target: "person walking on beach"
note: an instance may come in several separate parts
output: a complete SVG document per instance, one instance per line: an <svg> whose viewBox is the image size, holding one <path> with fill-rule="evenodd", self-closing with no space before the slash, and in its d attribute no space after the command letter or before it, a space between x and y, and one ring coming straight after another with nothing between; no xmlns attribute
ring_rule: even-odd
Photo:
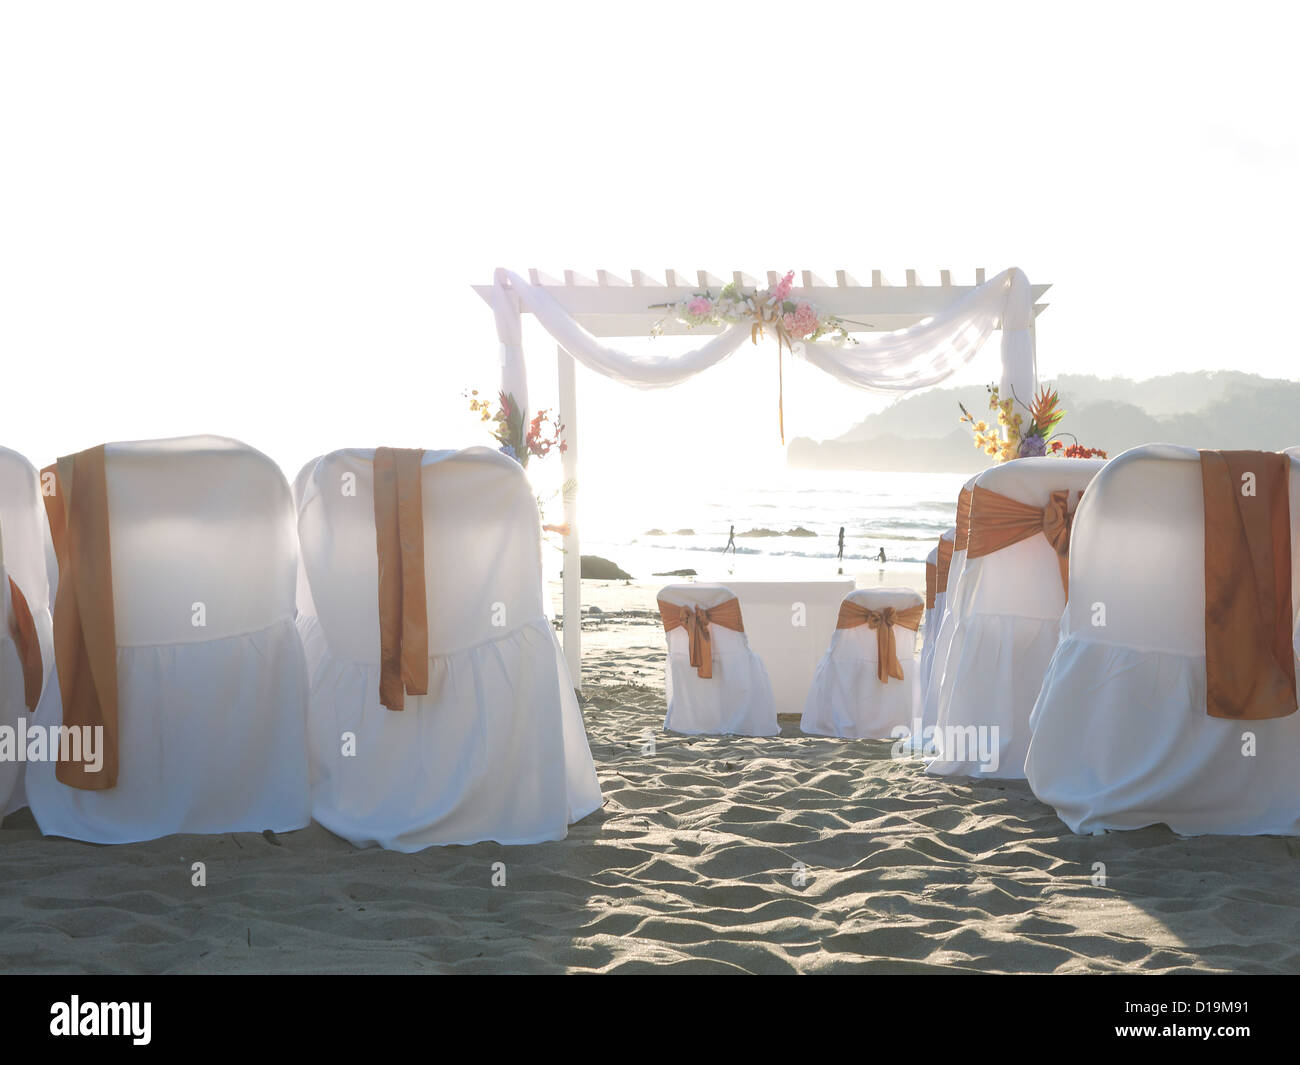
<svg viewBox="0 0 1300 1065"><path fill-rule="evenodd" d="M883 566L886 564L887 560L884 547L882 545L877 556L877 561Z"/></svg>
<svg viewBox="0 0 1300 1065"><path fill-rule="evenodd" d="M733 554L736 554L734 524L730 526L729 537L727 544L724 548L724 555L729 549Z"/></svg>
<svg viewBox="0 0 1300 1065"><path fill-rule="evenodd" d="M839 565L838 574L843 576L843 570L842 566L844 551L845 531L845 527L840 527L838 537L838 555L837 557Z"/></svg>

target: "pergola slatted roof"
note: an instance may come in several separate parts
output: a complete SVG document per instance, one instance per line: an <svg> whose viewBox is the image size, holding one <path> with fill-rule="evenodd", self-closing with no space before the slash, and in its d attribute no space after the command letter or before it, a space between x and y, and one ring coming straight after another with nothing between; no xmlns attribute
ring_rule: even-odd
<svg viewBox="0 0 1300 1065"><path fill-rule="evenodd" d="M731 279L746 291L775 284L782 274L770 270L763 281L738 271L724 277L702 270L692 273L668 269L661 279L639 270L630 270L629 281L606 270L596 270L594 279L567 269L560 280L533 268L528 273L530 282L546 291L587 331L597 337L648 337L654 326L664 318L664 310L650 305L676 302L707 290L715 294ZM891 285L882 270L871 270L871 284L861 284L846 270L836 270L834 285L809 270L796 271L797 286L791 296L810 300L820 308L846 320L850 332L887 332L908 327L942 310L986 280L984 268L978 268L970 285L952 284L950 269L938 270L939 284L921 284L915 269L907 269L905 285ZM689 327L672 319L663 323L663 335L700 335L720 333L721 327ZM1048 305L1040 302L1051 284L1032 285L1035 316ZM474 285L474 290L490 304L493 285Z"/></svg>

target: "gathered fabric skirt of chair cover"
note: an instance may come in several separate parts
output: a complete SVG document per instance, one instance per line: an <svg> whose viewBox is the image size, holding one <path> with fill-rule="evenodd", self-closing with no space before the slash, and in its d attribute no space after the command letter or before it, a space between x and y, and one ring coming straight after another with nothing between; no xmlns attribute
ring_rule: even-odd
<svg viewBox="0 0 1300 1065"><path fill-rule="evenodd" d="M306 670L302 647L293 620L286 618L260 631L210 642L118 648L120 782L103 791L78 790L56 780L53 761L36 762L28 765L28 797L42 833L100 843L131 843L179 833L285 832L305 827L310 821L306 728ZM46 727L61 721L61 699L57 675L48 683L33 723Z"/></svg>
<svg viewBox="0 0 1300 1065"><path fill-rule="evenodd" d="M947 584L944 589L936 592L933 608L927 609L923 625L918 695L922 721L924 724L924 711L935 666L936 648L947 606ZM951 527L942 534L941 539L947 540L951 544L955 537L956 529ZM938 565L939 553L937 549L932 553ZM947 575L946 570L943 574L946 580Z"/></svg>
<svg viewBox="0 0 1300 1065"><path fill-rule="evenodd" d="M569 826L600 807L602 798L582 716L564 658L542 604L539 516L520 465L493 450L472 448L462 451L425 451L421 471L428 640L428 680L425 694L406 693L401 708L391 709L380 702L381 646L377 597L374 449L349 449L314 460L295 481L304 567L299 583L299 623L311 680L310 739L313 818L352 844L413 853L431 846L477 843L526 844L565 838ZM341 495L337 486L346 479L355 485L356 496Z"/></svg>
<svg viewBox="0 0 1300 1065"><path fill-rule="evenodd" d="M879 639L877 631L865 624L835 630L830 646L817 667L801 720L801 728L806 734L858 739L895 739L916 733L920 706L916 632L901 625L894 625L896 655L904 675L901 680L891 676L884 682L879 678ZM908 588L873 588L854 591L847 599L875 612L890 606L897 611L923 605L923 598Z"/></svg>
<svg viewBox="0 0 1300 1065"><path fill-rule="evenodd" d="M665 675L667 709L663 729L684 734L727 734L771 737L780 733L772 687L763 662L751 648L744 633L710 624L709 640L712 662L712 676L705 679L691 663L690 641L685 628L678 627L666 632L667 656ZM672 585L659 592L659 600L708 609L735 597L729 589L718 584Z"/></svg>
<svg viewBox="0 0 1300 1065"><path fill-rule="evenodd" d="M10 633L8 624L10 605L6 602L0 610L0 729L6 730L12 738L10 749L0 752L0 817L26 805L26 795L24 784L25 758L18 749L19 741L24 735L22 731L23 720L27 716L26 691L21 654L14 637ZM7 575L0 564L0 595L8 601Z"/></svg>
<svg viewBox="0 0 1300 1065"><path fill-rule="evenodd" d="M1070 599L1062 623L1062 633L1031 715L1032 735L1025 770L1030 787L1074 832L1087 833L1164 824L1179 834L1300 834L1300 712L1263 720L1236 720L1208 715L1205 646L1204 512L1199 455L1194 449L1150 444L1117 456L1091 484L1076 514L1072 539ZM1300 459L1292 460L1289 480L1292 560L1300 540ZM1300 604L1300 566L1292 564L1292 611ZM1297 626L1292 647L1300 660L1300 630Z"/></svg>
<svg viewBox="0 0 1300 1065"><path fill-rule="evenodd" d="M18 607L11 601L9 582L11 578L22 595L40 646L42 681L46 684L54 671L52 616L52 591L58 582L50 534L41 499L38 471L25 457L11 450L0 446L0 728L11 727L15 749L0 757L0 817L27 806L25 783L26 761L16 749L24 719L31 720L20 649L11 631L10 620Z"/></svg>
<svg viewBox="0 0 1300 1065"><path fill-rule="evenodd" d="M117 671L118 774L114 787L92 790L71 786L58 778L53 760L28 762L27 795L41 832L99 843L136 842L173 834L295 830L310 823L306 730L307 684L305 657L292 615L297 555L290 490L277 466L268 457L236 441L211 436L110 444L104 449ZM57 672L49 677L32 723L47 730L64 723L63 701Z"/></svg>
<svg viewBox="0 0 1300 1065"><path fill-rule="evenodd" d="M963 601L962 580L966 562L965 538L964 530L953 528L954 543L942 607L936 610L938 623L933 634L933 650L923 695L922 724L928 736L938 721L940 700L947 668L949 652L961 616L959 609ZM973 488L976 478L971 478L962 489L963 496ZM931 632L926 632L926 643L930 642Z"/></svg>
<svg viewBox="0 0 1300 1065"><path fill-rule="evenodd" d="M433 845L466 844L488 840L509 845L564 839L568 826L600 807L602 801L579 707L548 620L539 619L490 642L430 659L429 695L407 696L405 709L394 713L379 703L379 664L350 661L332 655L317 618L299 617L312 689L310 724L313 817L327 829L359 847L374 846L411 853Z"/></svg>

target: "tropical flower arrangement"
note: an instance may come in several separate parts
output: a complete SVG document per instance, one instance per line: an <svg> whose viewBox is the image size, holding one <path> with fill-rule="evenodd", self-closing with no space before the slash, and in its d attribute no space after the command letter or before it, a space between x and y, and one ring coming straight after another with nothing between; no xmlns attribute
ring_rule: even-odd
<svg viewBox="0 0 1300 1065"><path fill-rule="evenodd" d="M1016 397L1001 398L997 385L990 385L988 409L996 414L996 425L977 419L960 403L961 414L960 421L971 426L974 444L999 463L1026 457L1056 456L1072 458L1108 457L1105 451L1080 445L1077 440L1068 446L1060 437L1073 435L1057 431L1066 412L1061 408L1059 394L1056 390L1040 389L1029 407L1022 412L1015 409L1019 401ZM1029 416L1029 425L1025 427L1025 414Z"/></svg>
<svg viewBox="0 0 1300 1065"><path fill-rule="evenodd" d="M493 423L492 435L499 443L498 450L526 467L531 457L546 457L553 449L562 454L568 449L563 439L564 427L549 409L539 410L525 428L524 415L512 393L499 392L496 407L487 398L480 398L477 389L466 393L470 401L470 411L480 415L481 421Z"/></svg>
<svg viewBox="0 0 1300 1065"><path fill-rule="evenodd" d="M691 328L702 326L729 326L747 323L751 325L751 339L755 342L769 328L775 332L779 345L790 346L795 340L816 341L828 336L836 344L856 343L840 318L820 310L811 301L791 299L794 282L794 271L788 271L778 283L770 288L745 292L734 281L725 285L715 297L709 290L675 303L652 305L668 309L666 315L653 327L652 336L660 335L667 320L676 320Z"/></svg>

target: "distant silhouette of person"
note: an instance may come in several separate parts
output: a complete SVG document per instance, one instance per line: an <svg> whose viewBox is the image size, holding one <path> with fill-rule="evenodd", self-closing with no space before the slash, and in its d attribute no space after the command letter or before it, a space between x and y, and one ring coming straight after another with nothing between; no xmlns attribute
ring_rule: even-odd
<svg viewBox="0 0 1300 1065"><path fill-rule="evenodd" d="M728 549L734 554L736 554L737 550L735 543L735 538L734 525L730 526L729 538L726 547L724 547L724 555Z"/></svg>
<svg viewBox="0 0 1300 1065"><path fill-rule="evenodd" d="M887 563L886 553L884 548L882 545L877 556L877 561L883 565Z"/></svg>
<svg viewBox="0 0 1300 1065"><path fill-rule="evenodd" d="M842 565L844 553L845 537L845 528L840 526L838 537L838 554L837 558L839 563L839 568L838 572L841 576L843 573Z"/></svg>

